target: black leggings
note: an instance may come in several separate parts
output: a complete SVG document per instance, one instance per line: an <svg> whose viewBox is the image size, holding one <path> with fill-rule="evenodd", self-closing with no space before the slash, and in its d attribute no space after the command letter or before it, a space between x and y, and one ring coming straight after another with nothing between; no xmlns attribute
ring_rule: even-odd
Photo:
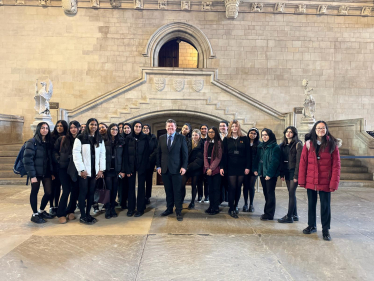
<svg viewBox="0 0 374 281"><path fill-rule="evenodd" d="M59 168L59 174L62 185L63 192L62 193L59 204L57 212L57 217L63 217L70 213L74 213L76 206L76 202L78 198L78 189L79 191L78 181L74 182L68 174L66 169ZM69 196L70 194L70 199L69 206L67 207Z"/></svg>
<svg viewBox="0 0 374 281"><path fill-rule="evenodd" d="M244 179L244 175L236 176L237 175L233 176L228 176L228 182L229 190L228 194L229 202L229 207L230 207L229 211L234 211L238 205L241 193L241 187L243 183Z"/></svg>
<svg viewBox="0 0 374 281"><path fill-rule="evenodd" d="M51 192L52 180L50 177L46 178L38 177L36 182L31 184L30 203L33 213L37 213L38 212L37 207L37 198L40 187L40 184L42 181L44 190L44 194L42 198L40 206L40 210L44 210L48 202L51 195Z"/></svg>
<svg viewBox="0 0 374 281"><path fill-rule="evenodd" d="M59 203L60 196L61 192L61 182L59 174L59 172L58 172L56 173L55 174L55 178L52 182L51 187L51 193L52 193L49 200L50 202L50 207L58 207Z"/></svg>
<svg viewBox="0 0 374 281"><path fill-rule="evenodd" d="M197 187L198 189L198 198L202 198L204 196L206 198L210 197L209 196L209 188L207 176L208 175L205 174L201 175L198 181Z"/></svg>
<svg viewBox="0 0 374 281"><path fill-rule="evenodd" d="M79 179L79 200L78 198L80 213L81 211L81 217L84 218L90 215L90 210L92 206L94 200L94 196L96 181L95 177L88 177L84 180L81 176ZM85 207L86 199L87 197L87 205L85 209Z"/></svg>
<svg viewBox="0 0 374 281"><path fill-rule="evenodd" d="M191 194L192 196L191 203L194 203L196 196L197 190L197 186L200 176L190 176L185 174L185 175L182 176L182 202L184 201L186 194L186 184L189 178L191 178Z"/></svg>
<svg viewBox="0 0 374 281"><path fill-rule="evenodd" d="M106 208L115 208L115 202L118 189L118 186L120 182L120 178L118 176L116 172L114 175L105 175L105 179L106 187L109 191L110 189L110 202L106 204Z"/></svg>
<svg viewBox="0 0 374 281"><path fill-rule="evenodd" d="M293 180L286 180L287 187L289 194L289 200L288 213L287 215L288 217L297 216L297 206L296 191L298 184L298 182L294 182Z"/></svg>
<svg viewBox="0 0 374 281"><path fill-rule="evenodd" d="M250 204L251 205L253 205L253 202L255 194L255 185L257 178L258 177L251 173L247 175L245 175L243 193L244 200L246 205L248 205L248 196L249 194Z"/></svg>

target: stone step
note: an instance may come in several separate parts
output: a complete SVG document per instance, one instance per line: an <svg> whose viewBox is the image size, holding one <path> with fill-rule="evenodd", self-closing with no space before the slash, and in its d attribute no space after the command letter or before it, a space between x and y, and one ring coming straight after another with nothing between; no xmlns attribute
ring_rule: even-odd
<svg viewBox="0 0 374 281"><path fill-rule="evenodd" d="M356 159L341 159L341 165L342 167L346 167L361 166L361 161Z"/></svg>
<svg viewBox="0 0 374 281"><path fill-rule="evenodd" d="M18 144L4 145L0 145L0 152L7 151L15 151L19 152L19 151L21 148L23 144L22 142L22 144Z"/></svg>
<svg viewBox="0 0 374 281"><path fill-rule="evenodd" d="M19 150L17 151L0 151L0 158L3 157L17 157L19 152Z"/></svg>
<svg viewBox="0 0 374 281"><path fill-rule="evenodd" d="M13 171L13 170L8 171L0 170L0 179L3 178L18 178L21 176L16 174Z"/></svg>
<svg viewBox="0 0 374 281"><path fill-rule="evenodd" d="M0 164L0 171L12 171L13 169L13 167L14 163L8 163L6 164Z"/></svg>
<svg viewBox="0 0 374 281"><path fill-rule="evenodd" d="M340 179L343 180L371 180L372 182L373 178L373 174L371 173L341 173Z"/></svg>
<svg viewBox="0 0 374 281"><path fill-rule="evenodd" d="M342 166L341 168L341 172L344 173L366 173L368 172L368 168L363 166L356 166L346 167Z"/></svg>
<svg viewBox="0 0 374 281"><path fill-rule="evenodd" d="M14 164L14 163L16 159L16 157L0 157L0 165L7 164Z"/></svg>
<svg viewBox="0 0 374 281"><path fill-rule="evenodd" d="M22 178L18 176L18 178L0 178L0 185L26 185L27 177L28 176L25 176Z"/></svg>
<svg viewBox="0 0 374 281"><path fill-rule="evenodd" d="M370 180L363 180L359 181L353 180L341 180L339 184L339 187L370 187L374 188L374 181Z"/></svg>

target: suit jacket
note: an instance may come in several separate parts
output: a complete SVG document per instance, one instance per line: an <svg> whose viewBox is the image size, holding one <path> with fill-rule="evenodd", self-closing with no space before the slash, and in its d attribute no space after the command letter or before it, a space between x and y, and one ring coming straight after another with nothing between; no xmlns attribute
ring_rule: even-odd
<svg viewBox="0 0 374 281"><path fill-rule="evenodd" d="M182 167L187 170L188 162L188 151L186 139L183 135L175 134L173 142L170 151L168 150L167 143L167 134L160 136L158 144L157 155L157 167L161 167L161 171L164 175L168 170L172 174L179 174Z"/></svg>

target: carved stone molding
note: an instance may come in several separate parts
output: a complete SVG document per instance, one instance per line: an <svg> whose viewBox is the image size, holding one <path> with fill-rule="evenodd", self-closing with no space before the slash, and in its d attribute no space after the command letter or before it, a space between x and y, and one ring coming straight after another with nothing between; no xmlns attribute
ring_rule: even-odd
<svg viewBox="0 0 374 281"><path fill-rule="evenodd" d="M230 19L234 19L237 18L239 10L239 6L240 0L225 0L226 14L226 18Z"/></svg>
<svg viewBox="0 0 374 281"><path fill-rule="evenodd" d="M306 4L299 4L295 10L295 13L301 14L305 14L306 12Z"/></svg>
<svg viewBox="0 0 374 281"><path fill-rule="evenodd" d="M100 6L100 0L90 0L91 6L93 8L99 8Z"/></svg>
<svg viewBox="0 0 374 281"><path fill-rule="evenodd" d="M319 5L317 11L318 14L327 14L327 11L328 5Z"/></svg>
<svg viewBox="0 0 374 281"><path fill-rule="evenodd" d="M181 92L184 88L185 84L185 80L183 79L174 79L173 82L173 86L176 91Z"/></svg>
<svg viewBox="0 0 374 281"><path fill-rule="evenodd" d="M62 7L66 15L67 14L73 15L77 13L77 4L76 0L62 0Z"/></svg>
<svg viewBox="0 0 374 281"><path fill-rule="evenodd" d="M284 11L284 9L286 5L286 3L276 3L274 11L277 13L283 13Z"/></svg>
<svg viewBox="0 0 374 281"><path fill-rule="evenodd" d="M338 14L341 15L348 15L349 7L349 6L342 5L344 6L340 6L339 9Z"/></svg>
<svg viewBox="0 0 374 281"><path fill-rule="evenodd" d="M191 10L191 8L190 1L181 1L181 10Z"/></svg>
<svg viewBox="0 0 374 281"><path fill-rule="evenodd" d="M261 3L252 3L251 10L253 12L262 12L263 10L263 4Z"/></svg>
<svg viewBox="0 0 374 281"><path fill-rule="evenodd" d="M205 11L210 11L212 8L212 2L202 2L202 10Z"/></svg>
<svg viewBox="0 0 374 281"><path fill-rule="evenodd" d="M15 0L15 5L24 5L24 0Z"/></svg>
<svg viewBox="0 0 374 281"><path fill-rule="evenodd" d="M144 0L134 0L134 9L143 9L144 6L143 1Z"/></svg>
<svg viewBox="0 0 374 281"><path fill-rule="evenodd" d="M199 80L195 80L192 82L192 86L193 88L196 92L200 92L203 89L204 85L204 80L200 79Z"/></svg>
<svg viewBox="0 0 374 281"><path fill-rule="evenodd" d="M158 0L158 9L167 9L167 0Z"/></svg>
<svg viewBox="0 0 374 281"><path fill-rule="evenodd" d="M119 8L121 6L121 2L120 4L119 0L110 0L110 4L112 7L113 8Z"/></svg>
<svg viewBox="0 0 374 281"><path fill-rule="evenodd" d="M48 0L39 0L39 4L42 6L48 6L50 3L50 1Z"/></svg>
<svg viewBox="0 0 374 281"><path fill-rule="evenodd" d="M363 7L362 12L361 10L361 15L364 16L371 16L371 9L373 8L369 7Z"/></svg>

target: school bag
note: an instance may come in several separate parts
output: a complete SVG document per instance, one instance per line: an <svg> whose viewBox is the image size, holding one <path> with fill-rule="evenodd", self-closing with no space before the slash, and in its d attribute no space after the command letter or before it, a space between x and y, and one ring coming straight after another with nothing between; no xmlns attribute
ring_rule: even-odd
<svg viewBox="0 0 374 281"><path fill-rule="evenodd" d="M13 171L14 173L19 175L22 177L27 174L27 173L24 166L23 161L24 152L26 147L26 141L21 148L19 152L13 167ZM35 138L32 138L32 142L34 143L34 149L36 152L36 143ZM29 178L28 176L27 178L26 185L28 184Z"/></svg>

